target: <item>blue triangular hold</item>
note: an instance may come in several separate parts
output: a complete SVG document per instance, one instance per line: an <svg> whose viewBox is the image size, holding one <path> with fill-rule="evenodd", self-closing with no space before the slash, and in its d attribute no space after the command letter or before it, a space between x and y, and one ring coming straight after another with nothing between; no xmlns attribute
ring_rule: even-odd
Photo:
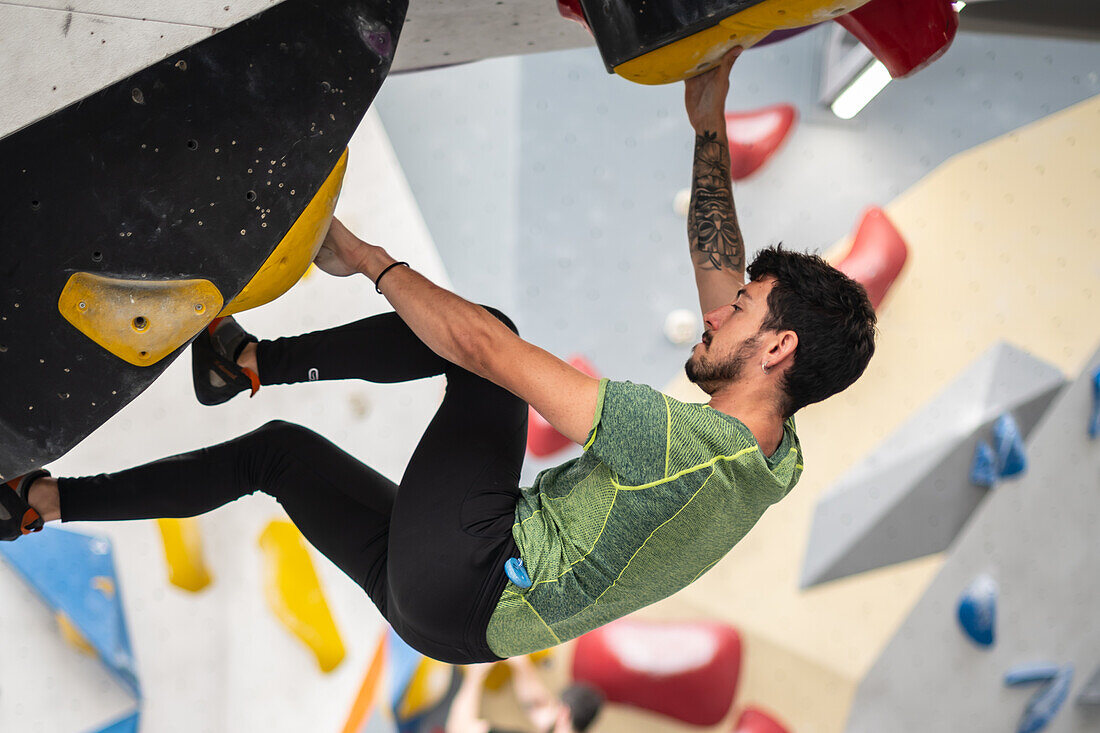
<svg viewBox="0 0 1100 733"><path fill-rule="evenodd" d="M1024 443L1018 426L1011 414L1007 413L996 420L993 428L995 449L997 456L998 473L1000 477L1014 476L1026 470L1027 462Z"/></svg>
<svg viewBox="0 0 1100 733"><path fill-rule="evenodd" d="M976 445L970 473L970 480L973 485L989 488L993 487L997 479L996 456L991 446L984 441L979 441Z"/></svg>
<svg viewBox="0 0 1100 733"><path fill-rule="evenodd" d="M135 710L132 714L109 724L105 727L99 729L94 733L137 733L140 725L140 710Z"/></svg>
<svg viewBox="0 0 1100 733"><path fill-rule="evenodd" d="M1033 696L1026 707L1017 729L1017 733L1036 733L1046 727L1058 712L1068 695L1072 683L1074 672L1073 665L1066 665L1060 669L1055 677Z"/></svg>
<svg viewBox="0 0 1100 733"><path fill-rule="evenodd" d="M1088 434L1093 439L1097 438L1100 434L1100 367L1098 367L1093 376L1093 402Z"/></svg>
<svg viewBox="0 0 1100 733"><path fill-rule="evenodd" d="M998 589L996 581L989 575L983 574L976 577L964 591L958 601L957 614L958 622L966 634L976 643L982 646L991 646L995 638L995 626Z"/></svg>
<svg viewBox="0 0 1100 733"><path fill-rule="evenodd" d="M101 660L116 677L138 700L141 696L110 543L107 539L54 528L46 527L43 531L0 545L0 554L44 600L55 611L63 612L97 652Z"/></svg>

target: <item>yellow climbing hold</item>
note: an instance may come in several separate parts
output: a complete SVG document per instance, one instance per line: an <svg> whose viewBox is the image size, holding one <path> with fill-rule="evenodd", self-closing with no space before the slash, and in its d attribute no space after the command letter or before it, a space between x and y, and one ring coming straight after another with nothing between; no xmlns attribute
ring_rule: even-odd
<svg viewBox="0 0 1100 733"><path fill-rule="evenodd" d="M197 521L191 518L160 518L157 522L162 538L169 573L169 582L178 587L193 592L201 591L211 583L212 579L204 560L202 538Z"/></svg>
<svg viewBox="0 0 1100 733"><path fill-rule="evenodd" d="M311 264L327 233L340 193L349 155L346 149L336 165L306 208L292 226L286 235L240 293L226 306L221 315L228 315L260 306L282 295L301 278Z"/></svg>
<svg viewBox="0 0 1100 733"><path fill-rule="evenodd" d="M265 589L269 606L282 623L312 649L322 671L329 672L336 668L345 657L345 648L328 606L304 541L296 527L291 522L277 520L269 523L260 536L259 544L265 555Z"/></svg>
<svg viewBox="0 0 1100 733"><path fill-rule="evenodd" d="M718 22L717 24L620 64L614 68L615 73L629 80L643 84L662 84L685 80L714 66L726 52L735 46L750 47L761 41L772 31L813 25L845 14L865 4L869 0L764 0Z"/></svg>
<svg viewBox="0 0 1100 733"><path fill-rule="evenodd" d="M130 280L77 271L69 278L59 297L58 308L63 317L94 342L121 359L137 366L150 366L185 344L211 321L222 307L223 299L216 285L205 279L168 280Z"/></svg>

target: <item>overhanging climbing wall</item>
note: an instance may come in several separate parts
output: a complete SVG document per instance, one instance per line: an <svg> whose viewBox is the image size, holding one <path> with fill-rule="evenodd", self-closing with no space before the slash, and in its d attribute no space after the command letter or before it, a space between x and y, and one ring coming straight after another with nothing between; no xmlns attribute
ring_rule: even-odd
<svg viewBox="0 0 1100 733"><path fill-rule="evenodd" d="M405 0L287 0L0 140L0 369L6 386L0 397L0 475L12 476L58 457L144 390L200 330L250 282L318 196L322 211L311 215L314 231L325 222L339 189L338 164L347 143L388 72L405 12Z"/></svg>

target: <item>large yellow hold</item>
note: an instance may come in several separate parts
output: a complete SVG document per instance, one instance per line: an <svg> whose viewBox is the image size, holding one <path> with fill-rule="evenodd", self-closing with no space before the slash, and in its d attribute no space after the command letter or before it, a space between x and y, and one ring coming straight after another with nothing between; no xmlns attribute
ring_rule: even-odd
<svg viewBox="0 0 1100 733"><path fill-rule="evenodd" d="M300 532L291 522L277 520L269 523L260 536L259 544L266 558L265 569L265 590L269 605L279 620L312 650L322 671L329 672L336 668L345 657L345 648L326 601L311 559Z"/></svg>
<svg viewBox="0 0 1100 733"><path fill-rule="evenodd" d="M750 47L758 43L773 31L813 25L845 14L865 4L869 0L764 0L720 21L715 25L620 64L614 68L615 73L637 83L654 85L682 81L713 67L734 46Z"/></svg>
<svg viewBox="0 0 1100 733"><path fill-rule="evenodd" d="M197 593L209 585L213 580L204 560L202 539L197 522L193 519L162 518L157 520L158 526L161 533L169 572L169 582L185 590Z"/></svg>
<svg viewBox="0 0 1100 733"><path fill-rule="evenodd" d="M283 294L300 279L310 266L328 231L341 190L348 159L348 151L344 150L336 165L313 198L283 239L243 289L221 312L222 316L238 313L267 303Z"/></svg>

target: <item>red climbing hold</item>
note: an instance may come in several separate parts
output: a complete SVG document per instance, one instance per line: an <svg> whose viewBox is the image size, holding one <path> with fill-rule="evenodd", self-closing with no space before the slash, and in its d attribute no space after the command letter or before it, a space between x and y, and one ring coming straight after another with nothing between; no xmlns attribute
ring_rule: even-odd
<svg viewBox="0 0 1100 733"><path fill-rule="evenodd" d="M748 112L726 113L726 126L731 158L731 178L736 181L744 179L758 170L775 154L790 133L797 119L797 110L789 104L779 104Z"/></svg>
<svg viewBox="0 0 1100 733"><path fill-rule="evenodd" d="M744 709L737 722L733 733L789 733L788 729L780 723L769 713L758 707L749 706Z"/></svg>
<svg viewBox="0 0 1100 733"><path fill-rule="evenodd" d="M562 435L544 418L533 408L529 408L529 413L527 439L527 449L530 454L537 457L544 457L549 456L563 449L572 443L570 439ZM600 378L594 366L585 358L579 355L575 355L568 360L569 364L584 373L595 378Z"/></svg>
<svg viewBox="0 0 1100 733"><path fill-rule="evenodd" d="M954 38L958 27L958 14L950 0L873 0L847 14L839 17L835 20L857 38L885 65L893 78L904 77L926 66L940 57L947 50Z"/></svg>
<svg viewBox="0 0 1100 733"><path fill-rule="evenodd" d="M907 259L908 249L905 241L881 208L872 205L865 212L855 235L851 249L835 267L865 286L872 305L876 309L901 271Z"/></svg>
<svg viewBox="0 0 1100 733"><path fill-rule="evenodd" d="M577 22L590 32L592 32L586 20L579 0L557 0L557 4L559 13L563 18Z"/></svg>
<svg viewBox="0 0 1100 733"><path fill-rule="evenodd" d="M738 633L731 627L715 623L656 623L622 619L582 636L577 641L573 663L573 675L576 680L590 684L602 691L609 701L627 704L667 716L693 725L710 726L721 722L730 710L736 691L740 667L741 643Z"/></svg>

